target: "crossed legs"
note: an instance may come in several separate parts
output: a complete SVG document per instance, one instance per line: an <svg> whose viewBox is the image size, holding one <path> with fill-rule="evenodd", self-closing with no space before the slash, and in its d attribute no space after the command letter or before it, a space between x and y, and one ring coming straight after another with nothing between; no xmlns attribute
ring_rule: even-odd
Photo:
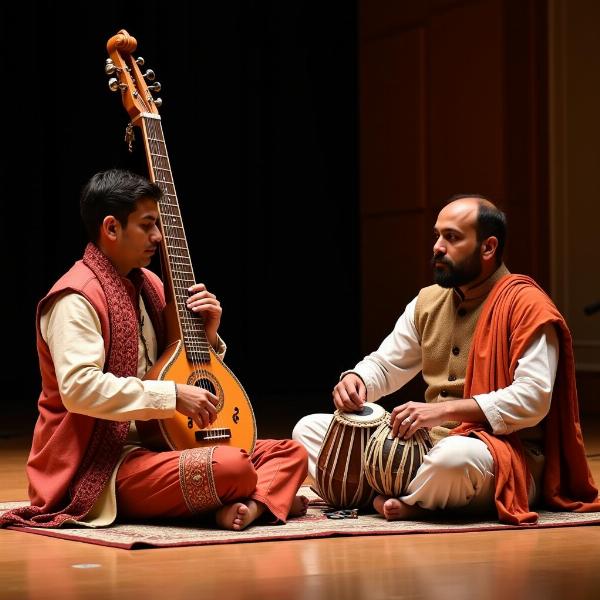
<svg viewBox="0 0 600 600"><path fill-rule="evenodd" d="M485 443L476 438L459 436L451 436L441 440L429 451L414 478L410 483L405 494L397 498L377 496L374 501L374 508L388 520L412 520L424 518L430 511L444 509L481 513L494 510L494 467L492 457Z"/></svg>

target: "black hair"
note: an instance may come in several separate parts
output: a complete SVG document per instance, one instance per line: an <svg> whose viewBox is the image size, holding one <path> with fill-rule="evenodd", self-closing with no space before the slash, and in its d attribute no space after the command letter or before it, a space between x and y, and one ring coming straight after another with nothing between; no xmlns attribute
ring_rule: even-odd
<svg viewBox="0 0 600 600"><path fill-rule="evenodd" d="M111 215L118 219L122 226L126 227L129 215L135 211L137 202L143 198L149 198L158 201L162 198L162 192L158 185L141 176L126 170L112 169L94 174L82 190L80 201L80 214L89 239L93 242L98 241L101 224L106 216Z"/></svg>

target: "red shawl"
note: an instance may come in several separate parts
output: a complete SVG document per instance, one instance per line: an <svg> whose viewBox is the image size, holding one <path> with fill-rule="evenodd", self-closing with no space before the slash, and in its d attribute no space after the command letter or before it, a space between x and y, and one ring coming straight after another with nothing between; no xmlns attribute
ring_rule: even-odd
<svg viewBox="0 0 600 600"><path fill-rule="evenodd" d="M562 316L550 299L530 277L519 275L510 275L501 279L492 290L481 314L475 331L467 368L464 394L466 398L507 387L512 383L517 363L538 330L546 324L554 323L558 334L560 353L550 410L543 422L545 465L543 487L543 503L550 509L579 512L600 511L600 501L586 458L580 425L571 334ZM495 500L500 522L522 525L535 524L539 515L529 510L528 487L529 475L521 443L517 434L496 436L481 424L463 423L452 434L468 435L472 433L486 443L494 459L496 485Z"/></svg>

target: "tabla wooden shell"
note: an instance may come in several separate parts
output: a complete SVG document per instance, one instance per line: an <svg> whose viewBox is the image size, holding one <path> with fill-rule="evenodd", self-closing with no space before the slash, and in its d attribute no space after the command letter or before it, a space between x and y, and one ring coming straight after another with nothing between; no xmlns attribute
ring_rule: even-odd
<svg viewBox="0 0 600 600"><path fill-rule="evenodd" d="M315 485L318 493L329 505L338 508L360 508L370 504L375 494L371 487L367 483L363 469L363 457L369 438L379 425L385 422L386 412L381 406L371 403L365 403L360 413L349 413L336 411L326 434L317 460L316 479Z"/></svg>
<svg viewBox="0 0 600 600"><path fill-rule="evenodd" d="M363 467L366 478L370 486L380 494L397 497L405 493L408 485L414 477L424 458L433 445L429 432L423 429L417 430L413 436L406 440L398 438L388 439L388 436L392 430L389 424L389 413L385 421L379 425L370 438L365 451Z"/></svg>

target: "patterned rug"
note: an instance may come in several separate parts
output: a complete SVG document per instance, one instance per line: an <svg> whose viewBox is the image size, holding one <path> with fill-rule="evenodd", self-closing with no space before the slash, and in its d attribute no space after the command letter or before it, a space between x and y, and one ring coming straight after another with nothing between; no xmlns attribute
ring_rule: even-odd
<svg viewBox="0 0 600 600"><path fill-rule="evenodd" d="M225 531L189 523L118 524L100 529L78 528L45 529L39 528L14 528L14 530L64 539L126 549L222 544L344 536L421 534L426 533L450 533L518 529L519 527L501 524L494 520L440 519L425 521L407 521L388 522L376 514L359 514L357 518L329 519L323 512L327 507L307 486L299 491L312 500L306 516L289 520L284 526L255 525L241 532ZM600 512L582 513L539 511L539 524L526 528L544 528L589 525L600 525ZM27 504L24 502L2 502L0 506L0 512Z"/></svg>

